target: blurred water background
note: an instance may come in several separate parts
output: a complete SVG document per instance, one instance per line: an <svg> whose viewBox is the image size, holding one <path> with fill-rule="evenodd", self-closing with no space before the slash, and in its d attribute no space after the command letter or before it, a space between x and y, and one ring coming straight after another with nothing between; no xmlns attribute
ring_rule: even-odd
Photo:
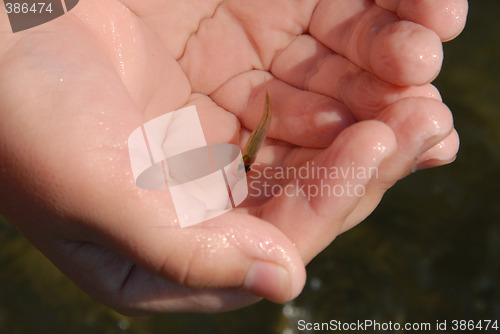
<svg viewBox="0 0 500 334"><path fill-rule="evenodd" d="M398 183L386 196L377 210L360 226L341 236L308 266L308 282L302 294L293 303L278 305L265 301L239 311L216 315L158 315L141 318L126 318L90 299L62 275L9 225L0 218L0 333L241 333L298 333L297 319L313 322L327 322L333 319L345 322L369 319L385 322L428 322L460 320L500 319L500 145L500 0L471 0L468 26L460 38L445 45L445 63L442 73L435 82L454 114L456 127L461 135L461 147L458 158L452 165L417 173Z"/></svg>

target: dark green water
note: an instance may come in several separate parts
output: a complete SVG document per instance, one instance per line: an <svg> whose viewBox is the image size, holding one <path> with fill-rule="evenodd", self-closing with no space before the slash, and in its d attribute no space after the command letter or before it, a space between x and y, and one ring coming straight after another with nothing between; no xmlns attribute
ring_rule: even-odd
<svg viewBox="0 0 500 334"><path fill-rule="evenodd" d="M500 182L500 63L500 0L471 0L468 27L459 38L445 46L446 57L443 72L435 83L441 91L445 101L454 112L456 126L461 136L461 148L457 161L449 166L416 173L401 182L387 194L379 208L360 226L341 236L308 266L308 284L299 298L286 306L263 302L242 310L219 315L160 315L134 319L124 317L90 299L63 276L11 227L0 220L0 333L297 333L297 319L313 322L327 322L333 319L345 322L369 319L385 322L430 322L448 320L448 330L453 319L463 320L496 319L500 322Z"/></svg>

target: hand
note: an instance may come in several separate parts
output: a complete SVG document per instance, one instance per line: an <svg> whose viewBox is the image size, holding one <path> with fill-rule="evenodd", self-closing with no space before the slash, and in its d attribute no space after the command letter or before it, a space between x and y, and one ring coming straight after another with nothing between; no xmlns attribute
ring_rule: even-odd
<svg viewBox="0 0 500 334"><path fill-rule="evenodd" d="M429 83L437 76L443 59L441 41L453 39L464 27L467 8L466 0L323 0L319 1L259 0L84 1L63 17L33 29L14 34L2 33L0 43L0 210L42 252L90 295L122 312L176 311L213 312L243 307L264 297L279 303L298 296L305 282L305 264L324 249L336 236L362 221L376 206L387 189L413 170L451 163L458 148L458 137L454 129L451 113L441 101L438 90ZM246 205L212 220L184 229L175 228L175 212L168 192L139 190L132 177L127 146L128 135L147 120L190 104L197 105L208 142L229 142L243 145L261 116L266 88L270 92L274 115L266 146L261 151L249 181L262 185L265 180L298 196L251 193ZM346 170L353 166L378 171L370 177L351 176L319 179L311 177L278 179L277 174L268 180L262 172L302 166ZM321 186L345 190L350 186L364 191L353 196L342 194L319 196L300 191ZM9 30L4 13L1 21L3 32Z"/></svg>

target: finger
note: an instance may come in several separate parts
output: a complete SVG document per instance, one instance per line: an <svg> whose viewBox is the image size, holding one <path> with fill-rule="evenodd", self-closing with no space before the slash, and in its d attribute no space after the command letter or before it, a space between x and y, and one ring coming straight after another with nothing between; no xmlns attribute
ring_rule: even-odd
<svg viewBox="0 0 500 334"><path fill-rule="evenodd" d="M225 84L210 96L219 105L235 114L245 128L253 130L259 122L264 110L265 93L267 89L270 95L272 112L272 119L268 137L288 142L296 145L310 147L326 147L345 128L354 122L354 119L346 106L336 100L323 95L300 90L279 80L275 80L268 72L253 71L237 76Z"/></svg>
<svg viewBox="0 0 500 334"><path fill-rule="evenodd" d="M259 301L259 297L243 291L236 291L228 289L193 289L170 282L159 276L155 275L105 247L90 243L84 243L76 241L68 241L63 243L55 242L58 254L55 259L59 268L63 270L66 275L74 280L86 293L118 311L128 315L138 315L154 312L198 312L202 313L227 311Z"/></svg>
<svg viewBox="0 0 500 334"><path fill-rule="evenodd" d="M180 230L162 226L161 220L156 222L157 226L149 225L138 227L125 224L121 224L122 233L116 233L117 226L107 232L113 237L104 244L114 245L113 249L153 273L176 284L197 289L228 289L243 290L276 302L284 302L296 297L302 289L305 278L305 272L300 258L292 243L283 236L281 232L264 222L246 215L231 212L223 216L195 227ZM138 245L142 251L137 252Z"/></svg>
<svg viewBox="0 0 500 334"><path fill-rule="evenodd" d="M440 70L443 57L442 45L439 37L433 31L413 22L400 20L395 14L380 7L369 1L355 0L346 2L342 0L322 0L318 5L311 20L310 34L335 52L344 56L359 66L372 72L383 80L400 86L425 84L430 82L436 77Z"/></svg>
<svg viewBox="0 0 500 334"><path fill-rule="evenodd" d="M371 73L358 67L342 56L334 53L309 35L303 35L295 39L291 45L278 55L273 64L271 71L277 78L293 86L303 90L308 90L329 96L342 102L349 107L351 111L358 120L371 119L392 103L408 97L428 97L440 100L440 95L437 89L431 85L401 87L383 81Z"/></svg>
<svg viewBox="0 0 500 334"><path fill-rule="evenodd" d="M156 270L151 269L151 258L147 259L148 265L138 265L113 250L109 249L110 243L105 246L87 242L68 241L63 243L56 242L57 247L49 253L54 262L67 276L71 278L87 293L118 310L127 314L136 314L141 311L152 312L220 312L240 308L256 302L261 298L257 294L277 294L289 284L288 280L276 280L272 273L272 262L266 262L255 265L240 286L231 286L230 281L238 271L228 263L217 268L206 263L210 268L199 278L202 282L194 287L189 285L187 279L181 282L166 278ZM217 231L196 233L188 243L200 246L195 263L207 258L200 253L204 252L215 261L226 261L225 257L218 257L220 253L217 249L221 242L227 247L230 231L223 231L225 238L216 237ZM230 277L219 286L210 286L212 281L223 272L216 272L224 266L224 273ZM178 256L182 257L186 245L177 245ZM270 245L268 250L261 249L260 252L273 252L278 253L285 250L273 250ZM160 235L164 235L160 226L152 229ZM142 244L141 251L149 249L152 244ZM168 237L161 242L169 242ZM173 233L168 228L166 233ZM257 282L260 286L255 291ZM176 262L175 258L168 261ZM272 299L279 302L283 300ZM277 255L281 257L286 254Z"/></svg>
<svg viewBox="0 0 500 334"><path fill-rule="evenodd" d="M42 193L43 198L38 205L58 214L45 219L49 223L33 226L32 222L42 220L36 213L25 212L23 233L29 236L33 243L73 280L84 288L89 286L89 280L94 282L87 291L92 291L112 305L119 305L124 302L120 287L125 283L127 275L120 275L123 283L110 286L112 277L106 280L88 276L91 272L89 266L99 271L102 258L83 252L84 262L76 262L53 246L73 241L100 246L117 254L152 274L172 283L194 289L223 289L242 290L278 302L284 302L298 295L305 281L305 271L300 257L292 243L277 229L258 219L241 214L227 215L220 225L186 229L173 228L177 219L169 192L147 191L137 188L131 175L128 153L125 148L114 147L113 149L36 150L33 154L22 155L15 163L24 166L30 165L25 159L39 161L35 167L21 173L20 177L31 179L33 175L50 175L33 181L35 194ZM187 298L188 305L182 305L186 309L199 306L195 300ZM235 304L227 304L222 297L220 309L233 308ZM165 295L165 309L171 303ZM118 135L115 140L119 142L125 140ZM78 270L79 266L88 270ZM20 211L23 202L19 201ZM64 169L60 168L64 160ZM247 296L243 302L248 303Z"/></svg>
<svg viewBox="0 0 500 334"><path fill-rule="evenodd" d="M351 126L341 133L330 146L311 161L291 171L287 168L287 173L294 173L294 177L288 184L282 185L280 189L271 189L276 197L269 201L259 212L262 218L270 221L287 234L301 252L306 263L327 246L338 234L343 222L356 206L363 194L364 187L370 180L381 161L394 152L396 143L391 129L380 121L364 121ZM265 190L267 179L261 180L261 188Z"/></svg>
<svg viewBox="0 0 500 334"><path fill-rule="evenodd" d="M230 212L220 217L193 227L181 229L177 227L175 210L168 192L146 191L137 188L132 180L123 182L130 177L127 152L121 157L113 154L111 161L102 161L103 170L113 171L113 178L109 174L81 168L88 159L87 153L72 159L65 164L69 171L77 172L79 176L75 181L61 174L65 182L64 191L79 195L64 197L57 201L57 211L73 218L71 224L64 220L64 238L99 245L110 250L147 271L174 284L194 289L225 289L242 290L278 302L285 302L297 296L302 289L305 279L304 265L295 247L278 229L259 219L249 216L243 210ZM71 278L84 287L89 280L79 272L73 273L75 263L46 244L38 244L42 251ZM104 295L109 287L104 281L93 286ZM119 304L120 291L111 290L113 299L112 303ZM42 167L50 174L57 167L48 164ZM47 194L47 205L55 201L53 195ZM90 257L85 266L93 265L94 258Z"/></svg>
<svg viewBox="0 0 500 334"><path fill-rule="evenodd" d="M451 134L442 141L437 144L421 155L418 159L415 164L415 170L418 170L436 167L448 164L452 162L456 159L457 152L459 147L459 137L457 131L453 130Z"/></svg>
<svg viewBox="0 0 500 334"><path fill-rule="evenodd" d="M468 9L468 2L464 0L376 0L377 5L393 12L403 19L413 21L434 30L444 42L450 40L457 36L462 31L465 26Z"/></svg>
<svg viewBox="0 0 500 334"><path fill-rule="evenodd" d="M64 171L60 172L59 159L44 157L43 169L49 174L57 174L65 181L64 190L56 192L57 200L53 197L54 190L48 192L46 200L49 204L55 202L56 210L72 217L77 223L67 225L72 227L64 237L70 240L80 240L105 247L152 273L175 284L197 289L240 289L277 302L285 302L297 296L301 291L305 278L304 266L293 244L277 229L262 220L234 211L200 225L182 229L178 228L177 218L169 191L149 191L138 189L131 175L128 152L124 150L112 150L97 155L95 151L81 152L76 157L70 152L63 153L63 158L66 162ZM42 246L52 260L64 269L65 258L58 260L62 255L47 250ZM100 168L88 168L90 161L99 164ZM79 276L71 276L78 282ZM64 194L77 194L68 196Z"/></svg>
<svg viewBox="0 0 500 334"><path fill-rule="evenodd" d="M403 164L397 162L397 158L407 161L406 167L407 171L399 176L409 173L413 168L415 163L420 156L450 135L453 131L453 116L447 106L441 102L432 99L418 98L409 98L400 101L386 108L377 119L389 125L396 134L398 141L398 152L392 158L396 166L400 166Z"/></svg>
<svg viewBox="0 0 500 334"><path fill-rule="evenodd" d="M362 197L358 205L358 209L349 216L342 228L341 232L347 231L363 219L377 206L385 192L395 183L415 170L415 163L422 154L449 136L453 130L453 119L450 110L442 103L433 99L415 98L409 98L398 102L388 107L377 119L385 123L394 131L397 141L397 151L380 165L377 177L373 179L367 187L367 196Z"/></svg>

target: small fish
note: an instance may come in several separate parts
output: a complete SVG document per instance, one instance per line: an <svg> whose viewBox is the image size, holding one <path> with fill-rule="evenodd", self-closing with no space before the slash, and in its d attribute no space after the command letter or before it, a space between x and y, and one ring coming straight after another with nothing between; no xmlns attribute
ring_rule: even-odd
<svg viewBox="0 0 500 334"><path fill-rule="evenodd" d="M243 153L243 159L245 170L248 173L250 170L251 166L255 161L257 153L260 148L266 137L271 124L272 112L270 103L270 99L268 91L266 89L265 103L264 112L259 123L253 131L250 136L245 146Z"/></svg>

